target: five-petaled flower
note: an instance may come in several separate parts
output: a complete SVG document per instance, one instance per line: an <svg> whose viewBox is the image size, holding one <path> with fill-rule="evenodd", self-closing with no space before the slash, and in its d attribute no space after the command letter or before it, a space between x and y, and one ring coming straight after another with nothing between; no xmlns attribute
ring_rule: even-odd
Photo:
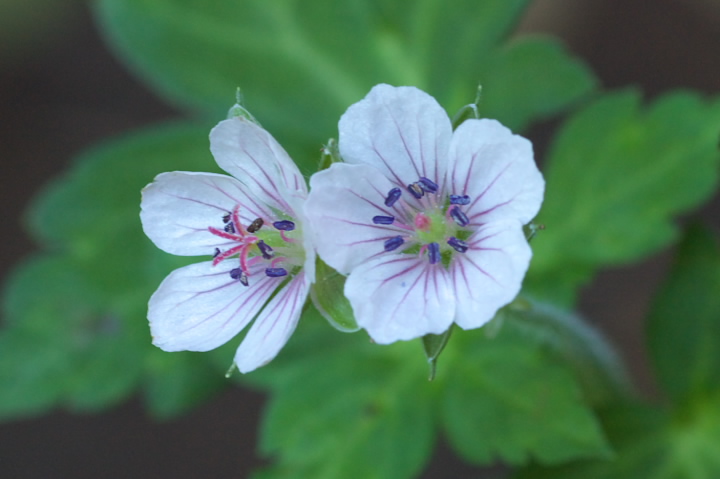
<svg viewBox="0 0 720 479"><path fill-rule="evenodd" d="M159 248L176 255L213 255L212 260L177 269L164 280L149 301L148 315L154 344L166 351L206 351L224 344L257 317L237 351L234 361L241 372L249 372L273 359L288 340L296 326L314 276L315 254L303 215L303 204L308 194L305 180L287 154L268 132L244 118L238 117L220 122L210 133L211 150L219 166L232 176L207 173L175 172L161 174L142 191L141 218L145 233Z"/></svg>
<svg viewBox="0 0 720 479"><path fill-rule="evenodd" d="M348 276L344 291L352 306L359 325L379 344L445 332L454 322L464 329L480 327L492 318L500 307L510 302L518 293L532 254L521 227L535 216L542 202L544 181L534 162L531 142L512 133L495 120L466 120L453 132L449 117L433 98L416 88L378 85L364 99L347 109L339 124L339 149L345 163L337 163L311 177L311 192L304 208L316 235L317 252L326 263Z"/></svg>

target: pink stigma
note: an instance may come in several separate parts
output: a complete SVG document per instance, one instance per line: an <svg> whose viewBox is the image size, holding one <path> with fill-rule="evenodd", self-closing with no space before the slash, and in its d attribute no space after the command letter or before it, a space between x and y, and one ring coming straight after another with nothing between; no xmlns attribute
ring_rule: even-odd
<svg viewBox="0 0 720 479"><path fill-rule="evenodd" d="M420 211L414 218L414 224L416 229L423 231L428 231L431 225L431 221L429 217Z"/></svg>

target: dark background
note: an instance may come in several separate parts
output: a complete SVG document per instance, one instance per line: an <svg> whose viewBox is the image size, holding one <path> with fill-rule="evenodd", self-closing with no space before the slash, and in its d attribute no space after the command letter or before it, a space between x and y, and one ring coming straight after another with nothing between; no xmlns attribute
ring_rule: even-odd
<svg viewBox="0 0 720 479"><path fill-rule="evenodd" d="M84 2L35 0L39 8L24 12L13 4L23 0L0 1L0 158L2 162L0 210L3 232L0 262L2 277L35 248L23 229L22 212L36 191L66 168L75 154L100 140L145 125L180 116L129 75L104 46ZM181 419L160 423L152 422L136 399L100 415L76 416L59 411L43 417L0 424L0 478L169 478L242 478L262 462L253 453L263 398L260 394L234 389ZM533 5L521 25L522 32L547 32L561 37L570 50L587 61L608 89L636 84L652 97L672 88L690 88L710 94L720 92L720 0L541 0ZM642 391L651 396L656 392L643 345L642 322L653 292L668 267L669 251L640 264L601 273L583 292L580 310L615 342ZM441 445L425 477L495 477L498 469L487 469L485 473L459 462ZM705 221L718 224L720 202L718 196L699 213ZM550 128L540 126L529 132L541 155Z"/></svg>

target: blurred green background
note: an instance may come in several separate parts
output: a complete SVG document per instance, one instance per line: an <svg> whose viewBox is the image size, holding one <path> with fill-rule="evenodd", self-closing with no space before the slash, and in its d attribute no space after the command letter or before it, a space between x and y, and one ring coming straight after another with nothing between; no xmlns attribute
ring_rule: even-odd
<svg viewBox="0 0 720 479"><path fill-rule="evenodd" d="M181 116L134 79L104 46L85 2L41 0L3 0L0 6L0 105L3 114L0 156L3 160L1 213L4 220L3 247L0 251L0 265L3 275L35 248L23 229L22 211L38 189L60 173L80 150L103 139L138 127ZM263 396L243 390L233 390L183 418L160 424L150 421L136 400L99 416L75 416L60 412L41 418L0 424L0 478L243 477L261 463L254 454L256 432ZM520 24L519 33L542 32L557 35L573 53L587 61L607 88L639 84L650 97L666 90L684 87L708 93L720 92L720 65L716 60L720 43L720 2L712 0L544 0L534 2ZM670 254L663 254L641 264L602 273L583 293L579 308L617 343L642 391L652 394L655 388L646 363L640 325L651 295L667 267ZM499 472L489 468L482 472L457 460L441 447L424 477L493 477ZM527 135L535 142L539 161L556 122L550 121L534 126ZM720 205L717 196L701 213L709 223L718 224Z"/></svg>

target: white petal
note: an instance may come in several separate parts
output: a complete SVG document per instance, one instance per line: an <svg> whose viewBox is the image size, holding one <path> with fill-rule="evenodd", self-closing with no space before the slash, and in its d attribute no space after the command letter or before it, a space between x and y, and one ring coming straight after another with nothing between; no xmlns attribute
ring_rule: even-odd
<svg viewBox="0 0 720 479"><path fill-rule="evenodd" d="M412 255L394 254L385 254L380 258L364 263L352 271L345 284L345 294L351 303L358 325L366 329L375 342L384 344L421 337L427 334L439 334L445 331L452 323L455 311L455 296L450 288L447 272L439 264L433 265Z"/></svg>
<svg viewBox="0 0 720 479"><path fill-rule="evenodd" d="M457 298L457 310L455 322L464 329L478 328L494 317L498 309L512 301L520 291L523 278L528 268L532 253L522 230L522 224L514 220L495 222L479 229L467 241L470 247L465 254L455 254L450 267L451 282Z"/></svg>
<svg viewBox="0 0 720 479"><path fill-rule="evenodd" d="M241 117L235 117L221 122L210 132L211 151L219 166L246 185L263 202L294 217L293 210L287 200L288 197L298 195L304 198L307 192L305 181L295 164L285 151L267 131Z"/></svg>
<svg viewBox="0 0 720 479"><path fill-rule="evenodd" d="M384 202L389 190L395 186L376 168L366 165L352 165L336 163L329 168L313 175L310 180L311 192L305 204L305 212L313 227L318 253L325 262L343 274L347 274L356 266L379 254L385 254L383 243L386 239L407 233L407 231L392 225L375 225L372 220L374 216L395 216L399 221L404 213L399 200L392 208L385 207Z"/></svg>
<svg viewBox="0 0 720 479"><path fill-rule="evenodd" d="M235 358L235 362L239 370L243 373L249 372L268 363L276 356L289 339L296 327L308 294L310 284L304 274L299 274L280 291L268 304L253 324L237 351Z"/></svg>
<svg viewBox="0 0 720 479"><path fill-rule="evenodd" d="M374 87L364 99L350 107L341 118L339 124L339 148L344 160L349 163L363 163L375 166L399 186L406 186L422 177L427 177L442 186L446 169L446 158L452 131L451 123L445 111L431 96L413 87L395 87L382 84Z"/></svg>
<svg viewBox="0 0 720 479"><path fill-rule="evenodd" d="M245 226L257 217L272 215L270 209L246 195L246 187L230 176L207 173L172 172L158 175L152 183L143 189L140 215L144 232L158 247L171 254L192 256L203 255L212 255L216 247L225 248L231 243L227 240L216 236L207 231L209 226L222 229L223 223L222 218L238 204L242 205L239 213Z"/></svg>
<svg viewBox="0 0 720 479"><path fill-rule="evenodd" d="M208 262L190 265L173 271L161 284L150 300L148 315L154 344L166 351L208 351L223 344L233 337L249 323L281 282L281 278L271 278L262 273L265 266L259 265L250 268L249 287L245 286L230 277L229 271L239 265L236 261L229 259L214 267Z"/></svg>
<svg viewBox="0 0 720 479"><path fill-rule="evenodd" d="M469 195L472 201L465 211L472 224L486 223L497 219L512 218L527 223L536 215L542 202L544 190L544 181L536 165L533 157L532 144L524 138L515 134L495 120L468 120L461 124L454 133L450 148L450 157L448 194Z"/></svg>
<svg viewBox="0 0 720 479"><path fill-rule="evenodd" d="M302 233L302 241L305 252L305 260L302 271L310 285L315 282L316 254L316 240L312 223L310 222L305 213L304 208L299 206L296 210L297 218L296 216L295 221Z"/></svg>

